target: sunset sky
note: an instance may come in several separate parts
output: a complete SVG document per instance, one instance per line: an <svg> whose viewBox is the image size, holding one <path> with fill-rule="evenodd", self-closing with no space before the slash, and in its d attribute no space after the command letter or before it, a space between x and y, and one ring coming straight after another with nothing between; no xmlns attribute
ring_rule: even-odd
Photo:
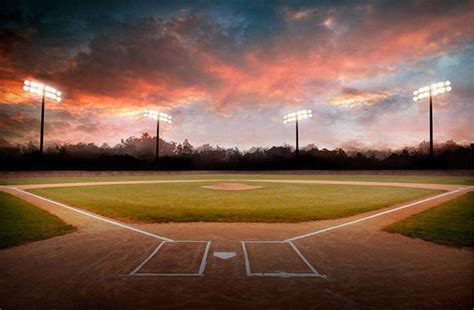
<svg viewBox="0 0 474 310"><path fill-rule="evenodd" d="M268 146L294 142L294 126L281 123L284 114L300 109L313 109L313 118L301 122L300 145L314 144L320 147L398 148L428 140L428 99L412 102L412 91L437 81L452 80L453 92L434 97L435 142L450 140L465 143L474 142L474 1L184 1L0 1L0 137L10 143L39 142L40 97L23 92L23 79L42 81L63 91L63 101L59 104L47 101L45 144L88 142L116 144L123 138L156 132L153 120L143 118L143 108L156 109L172 115L174 123L162 127L163 139L181 142L186 138L194 145L209 144L246 149L252 146Z"/></svg>

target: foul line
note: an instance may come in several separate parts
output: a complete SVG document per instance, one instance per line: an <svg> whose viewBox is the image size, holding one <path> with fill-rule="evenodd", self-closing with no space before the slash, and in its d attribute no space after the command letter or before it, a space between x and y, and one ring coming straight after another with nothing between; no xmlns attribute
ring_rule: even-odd
<svg viewBox="0 0 474 310"><path fill-rule="evenodd" d="M407 208L429 201L460 192L474 188L474 186L463 188L445 193L431 197L421 200L405 205L389 210L359 219L341 224L330 227L313 232L291 238L284 240L286 242L290 242L321 234L330 231L334 230L361 222L387 214L401 210Z"/></svg>
<svg viewBox="0 0 474 310"><path fill-rule="evenodd" d="M56 205L73 211L78 213L95 219L101 221L135 232L144 235L157 239L165 241L169 241L171 242L175 240L152 233L130 226L98 215L85 211L69 206L65 204L48 199L32 193L27 192L23 190L13 187L7 187L9 188L30 196L37 198Z"/></svg>

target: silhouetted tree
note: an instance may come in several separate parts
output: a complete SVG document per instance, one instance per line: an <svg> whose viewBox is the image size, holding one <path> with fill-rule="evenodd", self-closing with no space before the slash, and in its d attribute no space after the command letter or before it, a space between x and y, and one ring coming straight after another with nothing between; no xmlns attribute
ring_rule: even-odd
<svg viewBox="0 0 474 310"><path fill-rule="evenodd" d="M435 155L432 159L428 155L429 144L425 142L413 147L406 147L399 151L385 150L367 150L352 148L348 152L340 148L330 150L311 144L301 149L299 160L295 159L294 149L291 145L275 146L269 148L253 147L246 151L241 151L237 148L226 148L205 144L194 148L186 138L181 144L160 140L160 162L154 162L155 154L156 138L144 133L139 137L129 137L112 147L105 143L100 146L92 143L63 144L47 148L44 156L40 157L37 147L31 142L25 145L13 145L0 137L0 170L56 169L83 169L87 170L106 169L208 169L257 170L280 169L429 169L473 169L474 151L474 144L461 145L451 140L435 145Z"/></svg>

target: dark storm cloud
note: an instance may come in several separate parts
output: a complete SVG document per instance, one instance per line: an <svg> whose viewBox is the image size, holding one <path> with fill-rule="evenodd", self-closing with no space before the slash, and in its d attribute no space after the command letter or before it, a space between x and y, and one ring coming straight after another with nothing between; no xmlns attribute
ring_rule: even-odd
<svg viewBox="0 0 474 310"><path fill-rule="evenodd" d="M12 105L4 103L0 105L0 127L1 137L15 143L19 143L23 141L32 141L36 142L39 138L40 124L40 104L33 105L29 104L16 104ZM73 129L73 124L78 123L82 124L77 129L86 131L92 133L97 129L97 125L94 120L94 115L91 113L77 115L62 109L50 108L46 112L45 133L48 138L53 138L57 141L65 141L68 135L69 131Z"/></svg>
<svg viewBox="0 0 474 310"><path fill-rule="evenodd" d="M144 19L133 24L123 23L118 24L99 35L89 44L88 51L79 53L72 68L64 73L64 79L81 90L117 96L122 96L128 91L127 86L129 80L144 81L168 82L177 86L199 86L212 85L213 81L211 76L207 76L198 60L195 49L208 42L209 34L212 30L212 26L201 21L196 16L185 16L165 22L153 19ZM191 36L186 32L192 29Z"/></svg>
<svg viewBox="0 0 474 310"><path fill-rule="evenodd" d="M32 138L35 130L38 128L39 124L38 120L32 117L30 113L30 109L27 107L20 107L17 105L14 106L1 104L0 107L0 129L2 138L12 142L18 142L24 139L25 137Z"/></svg>

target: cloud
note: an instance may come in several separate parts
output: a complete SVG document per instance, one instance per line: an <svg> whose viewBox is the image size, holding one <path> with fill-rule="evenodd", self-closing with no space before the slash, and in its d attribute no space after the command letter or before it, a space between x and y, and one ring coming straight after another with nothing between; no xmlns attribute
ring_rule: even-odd
<svg viewBox="0 0 474 310"><path fill-rule="evenodd" d="M442 72L460 74L458 86L470 71L454 66L453 61L437 66L437 61L445 56L459 55L462 65L470 61L472 50L465 47L474 44L474 14L468 2L444 3L410 1L402 5L392 2L348 3L282 2L226 2L217 6L201 3L153 4L142 2L126 6L102 2L98 7L87 2L81 5L64 3L53 5L46 1L20 4L10 3L0 16L0 98L8 107L8 117L16 118L26 105L37 105L39 100L21 91L22 80L26 78L40 79L62 90L65 99L59 106L47 105L51 111L49 132L54 132L55 128L74 128L61 139L68 140L82 139L116 141L129 133L136 134L149 128L144 124L134 125L138 119L130 116L145 107L169 111L184 111L190 128L201 119L199 137L193 131L176 134L180 138L188 135L202 141L207 132L218 135L217 141L231 140L232 131L218 130L235 117L232 130L245 123L250 114L278 115L278 111L307 107L319 112L320 124L332 123L334 134L327 132L326 141L350 141L347 127L352 126L354 134L380 125L379 118L396 123L396 118L407 109L413 112L413 104L407 96L412 90L411 82L420 84ZM472 91L472 86L464 85L456 95L456 104L441 102L437 106L461 118L469 114L466 99ZM22 120L18 120L7 135L13 139L31 138L33 129L21 129ZM253 131L266 127L261 124L248 124ZM254 137L241 138L238 133L240 145ZM206 122L211 113L216 119ZM454 106L462 112L452 113ZM37 114L28 114L34 120Z"/></svg>
<svg viewBox="0 0 474 310"><path fill-rule="evenodd" d="M291 10L289 8L285 7L283 11L283 15L284 14L286 19L291 22L295 22L301 21L307 19L311 17L315 14L316 10L314 9Z"/></svg>
<svg viewBox="0 0 474 310"><path fill-rule="evenodd" d="M391 96L392 96L392 93L388 91L365 91L357 89L351 88L343 88L340 93L336 96L332 97L329 101L333 105L351 108L358 108L377 105Z"/></svg>

